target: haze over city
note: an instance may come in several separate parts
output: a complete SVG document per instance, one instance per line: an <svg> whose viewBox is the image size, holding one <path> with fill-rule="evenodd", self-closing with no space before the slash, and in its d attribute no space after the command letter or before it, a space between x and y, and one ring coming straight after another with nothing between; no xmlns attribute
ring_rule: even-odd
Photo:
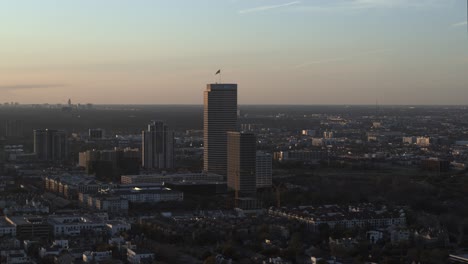
<svg viewBox="0 0 468 264"><path fill-rule="evenodd" d="M65 103L70 97L75 102L99 104L201 104L206 83L220 81L214 74L218 69L222 70L221 81L239 83L239 104L376 104L447 104L465 104L468 97L468 42L466 26L466 0L312 0L292 1L288 0L158 1L89 0L71 1L48 0L30 1L1 1L0 6L0 88L3 100L24 103Z"/></svg>
<svg viewBox="0 0 468 264"><path fill-rule="evenodd" d="M468 264L468 0L21 0L0 1L0 264L270 264Z"/></svg>

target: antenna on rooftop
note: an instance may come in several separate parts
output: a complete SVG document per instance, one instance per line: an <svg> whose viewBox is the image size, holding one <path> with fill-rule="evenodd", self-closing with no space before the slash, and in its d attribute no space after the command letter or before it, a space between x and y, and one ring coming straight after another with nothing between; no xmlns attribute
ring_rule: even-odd
<svg viewBox="0 0 468 264"><path fill-rule="evenodd" d="M218 81L220 81L215 83L221 83L221 69L218 69L218 71L216 71L215 76L218 75Z"/></svg>

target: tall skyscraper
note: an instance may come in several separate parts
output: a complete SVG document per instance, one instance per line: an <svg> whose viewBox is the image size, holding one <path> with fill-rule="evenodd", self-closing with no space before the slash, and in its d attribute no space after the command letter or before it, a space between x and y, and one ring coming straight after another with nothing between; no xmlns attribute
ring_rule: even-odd
<svg viewBox="0 0 468 264"><path fill-rule="evenodd" d="M46 161L62 161L68 159L68 145L67 136L65 131L59 130L54 130L47 129L43 130L34 130L34 152L39 160Z"/></svg>
<svg viewBox="0 0 468 264"><path fill-rule="evenodd" d="M210 173L214 173L222 175L227 175L227 131L237 131L237 84L208 84L204 94L204 170Z"/></svg>
<svg viewBox="0 0 468 264"><path fill-rule="evenodd" d="M158 121L152 121L148 126L147 130L142 132L142 166L147 169L170 169L174 168L174 131L169 131L167 126L164 122Z"/></svg>
<svg viewBox="0 0 468 264"><path fill-rule="evenodd" d="M235 190L238 196L238 197L255 195L256 191L256 138L255 134L246 132L228 132L227 143L228 148L227 177L228 188Z"/></svg>

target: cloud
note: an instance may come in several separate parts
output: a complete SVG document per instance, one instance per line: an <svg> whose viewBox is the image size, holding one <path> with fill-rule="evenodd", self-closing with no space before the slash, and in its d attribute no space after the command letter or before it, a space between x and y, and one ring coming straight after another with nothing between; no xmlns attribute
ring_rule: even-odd
<svg viewBox="0 0 468 264"><path fill-rule="evenodd" d="M446 4L446 2L439 0L352 0L351 3L351 7L356 8L389 8L412 7L427 7L434 6L438 4Z"/></svg>
<svg viewBox="0 0 468 264"><path fill-rule="evenodd" d="M299 4L302 2L300 1L292 1L294 2L283 3L285 4L272 5L255 7L255 8L246 9L238 11L239 14L243 14L259 12L275 9L286 7Z"/></svg>
<svg viewBox="0 0 468 264"><path fill-rule="evenodd" d="M351 60L368 55L373 54L384 53L390 51L390 49L383 49L379 50L373 50L362 52L357 53L346 56L341 57L324 59L306 62L298 65L294 68L305 68L313 65L320 64L336 62L343 61L347 61Z"/></svg>
<svg viewBox="0 0 468 264"><path fill-rule="evenodd" d="M468 24L467 22L468 22L468 21L463 21L461 22L455 23L451 25L451 26L455 27L464 26Z"/></svg>
<svg viewBox="0 0 468 264"><path fill-rule="evenodd" d="M43 89L52 88L63 87L67 85L61 84L21 84L19 85L0 85L0 90L3 91L16 91L20 90L39 89Z"/></svg>
<svg viewBox="0 0 468 264"><path fill-rule="evenodd" d="M413 8L439 7L442 5L446 5L448 0L340 0L336 1L330 1L325 5L302 5L295 10L315 12L326 11L347 11L352 10L375 9Z"/></svg>

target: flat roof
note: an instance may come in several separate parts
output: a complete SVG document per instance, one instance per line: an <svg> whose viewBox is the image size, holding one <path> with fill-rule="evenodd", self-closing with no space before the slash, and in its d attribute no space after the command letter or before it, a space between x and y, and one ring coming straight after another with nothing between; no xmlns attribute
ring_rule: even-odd
<svg viewBox="0 0 468 264"><path fill-rule="evenodd" d="M45 224L45 218L44 218L40 216L12 216L7 218L11 220L11 222L12 222L17 225L34 224Z"/></svg>

